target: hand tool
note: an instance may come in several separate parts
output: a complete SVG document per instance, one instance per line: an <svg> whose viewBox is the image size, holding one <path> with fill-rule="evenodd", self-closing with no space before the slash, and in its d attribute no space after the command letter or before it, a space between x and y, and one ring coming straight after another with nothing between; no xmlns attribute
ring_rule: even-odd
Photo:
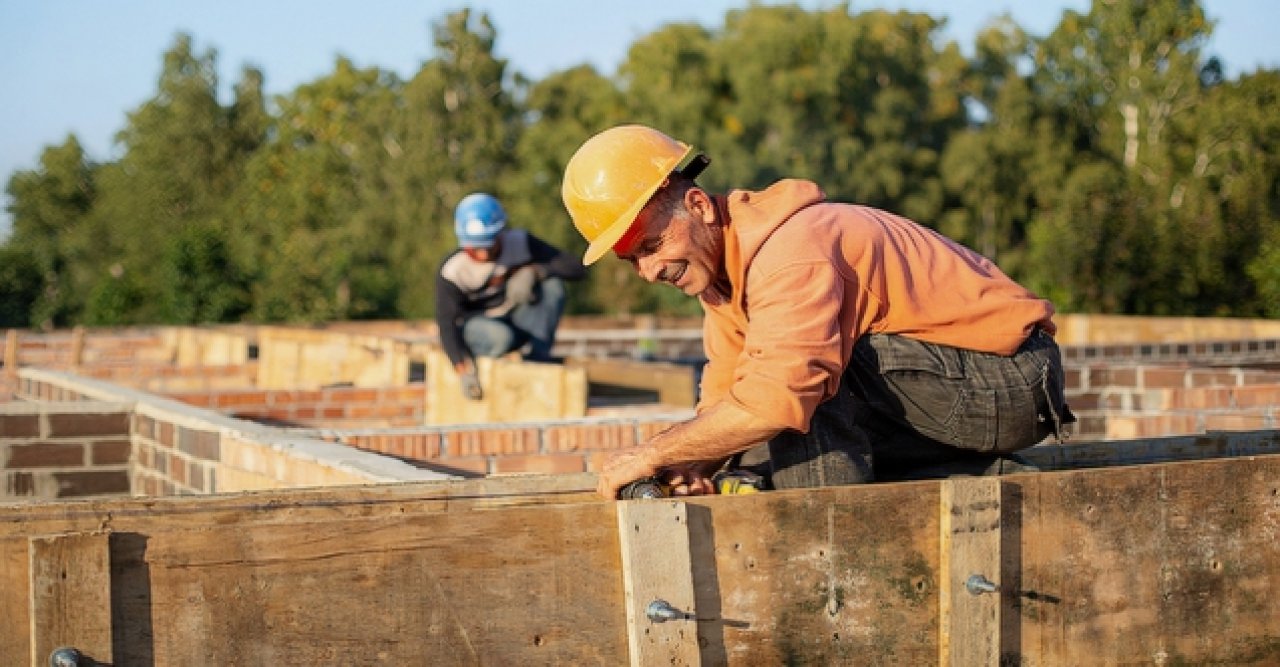
<svg viewBox="0 0 1280 667"><path fill-rule="evenodd" d="M738 495L758 492L765 488L764 479L759 475L743 470L726 470L715 473L712 480L717 493L725 495ZM666 498L671 496L672 487L656 477L645 477L628 483L619 491L618 499Z"/></svg>

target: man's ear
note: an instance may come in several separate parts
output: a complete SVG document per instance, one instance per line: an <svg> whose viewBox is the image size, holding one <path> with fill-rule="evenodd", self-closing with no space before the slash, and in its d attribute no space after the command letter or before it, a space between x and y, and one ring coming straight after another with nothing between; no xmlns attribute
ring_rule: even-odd
<svg viewBox="0 0 1280 667"><path fill-rule="evenodd" d="M684 196L684 204L687 211L695 218L707 224L716 223L716 210L709 194L695 186L687 189Z"/></svg>

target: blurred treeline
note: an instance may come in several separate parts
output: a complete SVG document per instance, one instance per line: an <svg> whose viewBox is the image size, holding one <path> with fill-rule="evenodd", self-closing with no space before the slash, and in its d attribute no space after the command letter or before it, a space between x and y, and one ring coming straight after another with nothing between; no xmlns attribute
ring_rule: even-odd
<svg viewBox="0 0 1280 667"><path fill-rule="evenodd" d="M721 27L673 24L637 39L613 76L584 65L531 81L492 53L497 34L487 17L463 10L432 25L433 51L412 79L337 59L332 73L271 100L264 96L262 71L243 69L230 102L219 101L215 51L196 52L191 36L179 35L167 53L155 96L128 115L115 162L92 164L74 136L45 150L38 167L9 179L13 233L0 251L0 326L37 326L424 318L433 312L433 272L453 246L452 208L462 195L479 189L500 196L512 222L576 253L584 249L558 198L562 167L578 145L596 131L621 122L644 122L697 145L714 160L701 181L710 189L760 188L783 176L814 179L834 198L898 211L973 247L1067 312L1205 316L1280 317L1280 72L1263 69L1228 81L1220 64L1201 53L1212 27L1199 2L1183 0L1096 0L1087 15L1067 11L1049 36L1032 36L1007 19L987 27L964 56L958 44L940 42L940 19L921 13L753 6L728 12ZM572 290L572 313L696 313L696 302L668 288L644 285L623 262L607 258Z"/></svg>

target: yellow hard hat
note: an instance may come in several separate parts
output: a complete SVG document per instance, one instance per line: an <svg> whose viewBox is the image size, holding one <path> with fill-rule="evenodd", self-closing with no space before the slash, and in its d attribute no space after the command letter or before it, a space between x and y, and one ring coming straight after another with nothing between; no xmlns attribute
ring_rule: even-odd
<svg viewBox="0 0 1280 667"><path fill-rule="evenodd" d="M692 147L652 128L640 125L622 125L605 130L587 140L568 161L562 185L562 198L576 228L589 244L583 259L584 264L592 264L610 250L626 233L640 211L664 182L693 152ZM697 168L686 168L685 173L694 178L705 165L707 160L700 155Z"/></svg>

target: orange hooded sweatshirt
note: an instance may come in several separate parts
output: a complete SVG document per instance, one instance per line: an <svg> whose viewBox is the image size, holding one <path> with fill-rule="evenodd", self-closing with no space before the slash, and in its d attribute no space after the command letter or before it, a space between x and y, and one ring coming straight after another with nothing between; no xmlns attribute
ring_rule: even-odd
<svg viewBox="0 0 1280 667"><path fill-rule="evenodd" d="M783 180L761 192L734 191L714 199L725 228L724 270L732 287L729 301L715 307L703 299L706 364L702 378L699 411L724 399L776 426L807 432L816 406L835 394L857 338L867 333L898 334L921 341L1011 356L1037 325L1054 334L1052 305L1011 280L987 258L911 220L870 207L826 202L824 193L811 181Z"/></svg>

